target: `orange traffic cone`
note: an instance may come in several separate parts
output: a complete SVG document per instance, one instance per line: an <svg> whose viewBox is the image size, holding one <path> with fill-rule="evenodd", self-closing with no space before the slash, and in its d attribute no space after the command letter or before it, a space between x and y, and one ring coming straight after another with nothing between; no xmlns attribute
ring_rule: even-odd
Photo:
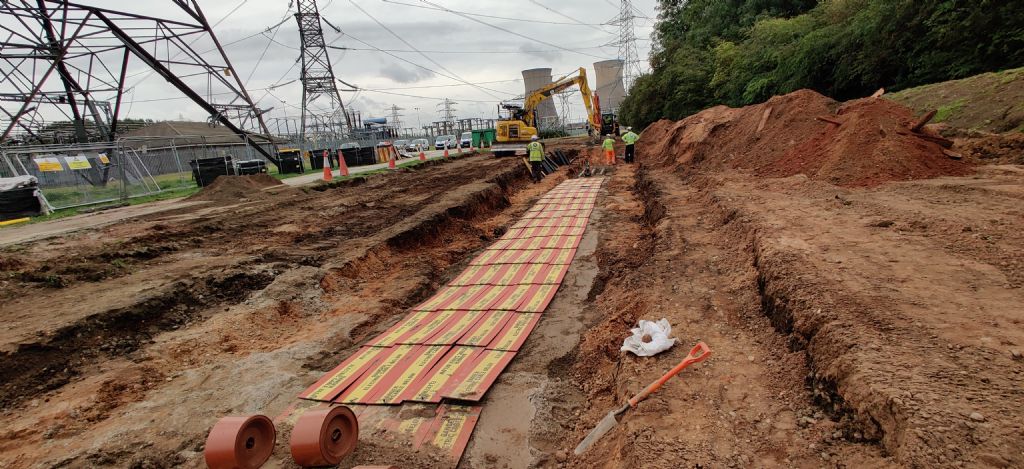
<svg viewBox="0 0 1024 469"><path fill-rule="evenodd" d="M331 181L333 177L332 174L331 167L328 155L328 151L324 149L323 154L323 181L327 182Z"/></svg>
<svg viewBox="0 0 1024 469"><path fill-rule="evenodd" d="M447 146L445 146L443 157L446 159L450 158L449 157L449 152Z"/></svg>
<svg viewBox="0 0 1024 469"><path fill-rule="evenodd" d="M394 154L391 154L389 158L388 168L392 170L396 169L396 166Z"/></svg>
<svg viewBox="0 0 1024 469"><path fill-rule="evenodd" d="M341 150L338 150L338 157L340 169L340 176L344 177L349 175L348 168Z"/></svg>
<svg viewBox="0 0 1024 469"><path fill-rule="evenodd" d="M421 147L421 149L418 156L420 161L426 161L427 159L424 152Z"/></svg>

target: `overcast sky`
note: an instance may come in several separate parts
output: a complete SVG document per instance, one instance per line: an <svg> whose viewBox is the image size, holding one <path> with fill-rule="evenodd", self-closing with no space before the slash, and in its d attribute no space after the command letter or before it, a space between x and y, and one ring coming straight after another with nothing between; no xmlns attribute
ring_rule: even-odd
<svg viewBox="0 0 1024 469"><path fill-rule="evenodd" d="M617 56L616 46L600 47L617 39L617 26L604 25L618 14L617 0L538 0L534 1L408 0L319 0L321 16L342 31L323 24L325 40L336 47L393 50L394 57L376 50L330 50L336 77L368 91L342 93L347 105L362 112L363 117L386 116L392 104L403 108L403 127L417 126L417 113L423 125L439 119L439 101L447 97L456 101L457 116L495 118L497 101L522 95L521 69L551 67L557 76L585 65L594 87L592 62ZM221 21L214 29L240 77L246 80L246 87L260 108L274 107L269 117L298 116L301 97L298 58L299 37L289 0L199 0L200 4L211 23ZM204 120L206 115L156 75L145 73L144 66L136 61L130 68L127 116L137 118ZM653 19L636 19L639 54L645 71ZM431 4L449 9L495 16L526 19L530 22L472 16L497 28L449 12L436 10ZM143 11L154 15L173 11L174 5L147 0ZM656 17L655 0L636 0L633 5L645 16ZM119 3L138 11L140 1L107 1L96 3L115 9ZM582 119L578 93L571 103L575 118ZM488 89L464 85L462 81L480 84ZM410 51L410 44L424 53ZM256 33L251 39L234 42ZM525 37L498 29L502 27ZM283 20L280 27L267 30Z"/></svg>

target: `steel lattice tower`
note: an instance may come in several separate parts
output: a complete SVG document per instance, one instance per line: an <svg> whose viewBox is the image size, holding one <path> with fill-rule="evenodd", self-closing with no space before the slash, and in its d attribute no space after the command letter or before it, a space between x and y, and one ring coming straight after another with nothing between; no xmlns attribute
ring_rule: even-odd
<svg viewBox="0 0 1024 469"><path fill-rule="evenodd" d="M389 109L390 113L390 117L389 124L397 130L401 129L402 122L400 118L404 115L398 113L405 108L401 108L396 105L391 105L393 106Z"/></svg>
<svg viewBox="0 0 1024 469"><path fill-rule="evenodd" d="M318 8L315 0L298 0L296 17L301 41L301 62L302 68L300 79L303 89L300 137L305 139L309 127L321 132L331 133L338 135L342 133L337 127L341 113L348 131L352 129L351 117L345 110L337 85L337 81L334 75L323 34ZM329 97L331 112L327 115L318 115L310 109L310 104L322 96ZM323 121L318 125L310 125L310 121Z"/></svg>
<svg viewBox="0 0 1024 469"><path fill-rule="evenodd" d="M442 114L443 121L452 123L456 120L454 112L458 110L452 106L458 103L446 97L442 102L436 105L442 108L438 112Z"/></svg>
<svg viewBox="0 0 1024 469"><path fill-rule="evenodd" d="M19 141L47 143L57 137L39 133L54 118L71 121L73 132L64 138L74 142L103 141L112 142L118 138L118 123L124 102L129 62L133 57L144 64L209 114L210 125L224 125L266 158L276 164L276 153L252 139L256 134L269 135L260 110L256 108L195 0L170 0L173 7L160 16L146 14L150 3L130 8L138 11L117 10L88 4L100 2L57 0L3 0L0 4L0 100L0 142L5 142L16 135Z"/></svg>
<svg viewBox="0 0 1024 469"><path fill-rule="evenodd" d="M636 43L636 39L634 27L634 20L636 16L635 9L630 0L621 0L619 16L610 23L619 27L619 36L616 42L618 49L617 58L623 61L623 77L624 89L628 92L633 82L641 73L639 65L640 60Z"/></svg>

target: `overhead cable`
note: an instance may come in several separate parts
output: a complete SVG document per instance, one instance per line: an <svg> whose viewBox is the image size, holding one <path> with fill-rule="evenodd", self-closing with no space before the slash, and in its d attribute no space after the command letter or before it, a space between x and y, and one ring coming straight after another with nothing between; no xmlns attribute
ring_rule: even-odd
<svg viewBox="0 0 1024 469"><path fill-rule="evenodd" d="M459 10L449 9L419 5L393 0L382 0L383 2L423 9L438 11L448 11L461 13L466 15L479 17L532 23L537 24L569 25L574 26L601 26L605 24L574 22L566 22L535 19L510 17L484 14Z"/></svg>
<svg viewBox="0 0 1024 469"><path fill-rule="evenodd" d="M362 12L368 17L404 44L435 65L449 74L457 81L465 83L470 83L457 74L419 50L405 39L388 27L364 9L353 0L348 0L351 4ZM501 99L490 92L502 92L495 90L480 86L474 85L477 88L496 99Z"/></svg>
<svg viewBox="0 0 1024 469"><path fill-rule="evenodd" d="M538 39L530 37L509 29L489 23L459 12L447 8L427 0L419 0L422 2L448 12L495 29L497 29L522 38L539 43L565 51L603 60L609 59L608 58L571 49L554 44Z"/></svg>
<svg viewBox="0 0 1024 469"><path fill-rule="evenodd" d="M572 21L576 24L587 26L591 28L609 35L614 35L615 33L605 30L597 26L585 23L571 16L564 14L545 5L541 3L536 0L528 0L532 3L544 9L564 18L566 18Z"/></svg>

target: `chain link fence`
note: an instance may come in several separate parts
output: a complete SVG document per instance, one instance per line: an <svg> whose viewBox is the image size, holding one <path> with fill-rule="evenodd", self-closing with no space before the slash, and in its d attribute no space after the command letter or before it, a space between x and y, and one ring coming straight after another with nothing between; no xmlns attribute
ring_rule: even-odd
<svg viewBox="0 0 1024 469"><path fill-rule="evenodd" d="M0 148L0 177L30 175L36 177L49 210L54 210L110 202L197 186L197 180L213 180L203 171L211 171L209 164L197 164L217 159L223 162L223 167L214 169L220 174L235 174L240 164L257 161L266 163L257 150L244 143L209 143L203 136L180 136L182 137L127 138L111 143L99 143L64 145L17 146ZM268 143L266 150L271 153L274 149Z"/></svg>

